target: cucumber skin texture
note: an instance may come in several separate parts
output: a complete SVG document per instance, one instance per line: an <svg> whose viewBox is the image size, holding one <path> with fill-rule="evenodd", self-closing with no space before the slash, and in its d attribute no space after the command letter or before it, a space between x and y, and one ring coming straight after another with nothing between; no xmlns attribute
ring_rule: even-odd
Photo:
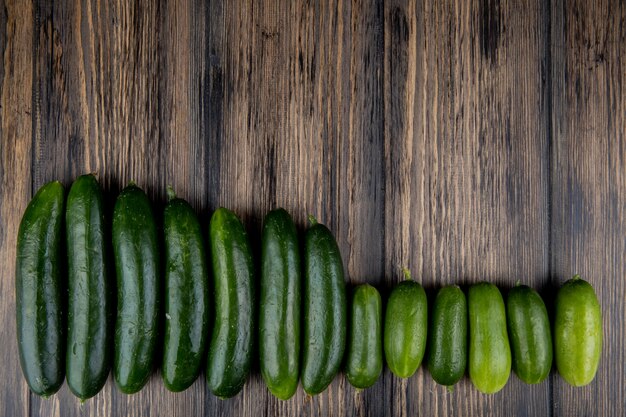
<svg viewBox="0 0 626 417"><path fill-rule="evenodd" d="M485 282L471 285L468 296L470 341L469 354L469 370L470 378L476 388L483 393L488 394L500 391L506 384L510 376L511 364L511 353L507 331L505 305L501 293L495 285Z"/></svg>
<svg viewBox="0 0 626 417"><path fill-rule="evenodd" d="M536 291L525 285L519 285L510 290L507 299L507 322L512 354L513 369L518 377L523 381L529 384L537 384L546 379L551 369L553 353L551 333L547 310L541 297Z"/></svg>
<svg viewBox="0 0 626 417"><path fill-rule="evenodd" d="M250 371L255 335L255 301L254 268L250 243L241 221L232 211L219 207L214 213L210 222L210 238L215 300L215 319L212 336L209 347L206 376L209 389L219 398L231 398L241 390Z"/></svg>
<svg viewBox="0 0 626 417"><path fill-rule="evenodd" d="M331 382L340 368L346 346L347 320L346 293L342 260L335 238L326 226L318 223L310 227L305 234L304 253L304 326L301 379L304 391L311 396L324 391Z"/></svg>
<svg viewBox="0 0 626 417"><path fill-rule="evenodd" d="M462 290L456 285L451 285L442 288L438 291L433 308L429 332L429 357L428 364L429 370L434 380L441 385L451 386L457 383L464 375L467 364L467 330L468 314L466 297Z"/></svg>
<svg viewBox="0 0 626 417"><path fill-rule="evenodd" d="M270 211L265 218L262 236L262 246L260 300L259 344L261 374L270 392L279 399L286 400L292 397L296 390L299 380L301 301L301 268L300 251L296 227L287 211L283 209Z"/></svg>
<svg viewBox="0 0 626 417"><path fill-rule="evenodd" d="M558 291L555 304L556 309L555 315L554 339L556 364L559 372L565 381L574 386L583 386L589 384L594 378L597 371L601 355L603 339L601 309L593 287L586 281L577 276L567 281Z"/></svg>
<svg viewBox="0 0 626 417"><path fill-rule="evenodd" d="M73 394L83 400L94 396L103 388L112 364L113 314L112 285L108 271L108 253L103 196L102 189L93 175L83 175L75 180L68 194L66 209L66 233L68 264L68 326L66 361L66 375L68 385Z"/></svg>
<svg viewBox="0 0 626 417"><path fill-rule="evenodd" d="M115 327L114 375L117 386L123 392L129 394L137 392L146 384L153 369L159 319L160 282L159 257L156 227L150 202L143 190L132 183L121 191L114 208L112 226L112 237L117 279L117 317Z"/></svg>
<svg viewBox="0 0 626 417"><path fill-rule="evenodd" d="M64 187L56 180L46 184L40 188L27 207L21 221L18 234L16 253L16 305L17 335L21 368L31 391L40 396L47 397L57 392L63 382L65 371L65 338L62 300L61 251L62 228L64 209Z"/></svg>
<svg viewBox="0 0 626 417"><path fill-rule="evenodd" d="M377 289L367 284L363 284L356 287L353 295L350 318L349 342L347 356L346 376L349 382L356 388L363 389L372 386L377 380L381 374L383 365L382 352L382 302L381 297Z"/></svg>
<svg viewBox="0 0 626 417"><path fill-rule="evenodd" d="M163 359L161 373L166 388L171 391L178 392L185 390L197 379L206 353L209 331L209 277L201 226L195 213L190 205L184 199L174 198L167 205L164 211L165 287L165 314Z"/></svg>
<svg viewBox="0 0 626 417"><path fill-rule="evenodd" d="M428 321L427 302L426 294L423 288L418 282L408 279L397 284L393 289L389 297L385 314L384 337L384 351L387 364L392 373L401 378L407 378L413 375L419 367L423 358L426 346Z"/></svg>

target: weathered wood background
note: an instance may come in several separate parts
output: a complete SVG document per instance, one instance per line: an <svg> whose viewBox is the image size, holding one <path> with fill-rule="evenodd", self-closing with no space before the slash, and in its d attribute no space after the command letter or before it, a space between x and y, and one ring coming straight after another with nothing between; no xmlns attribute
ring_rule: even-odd
<svg viewBox="0 0 626 417"><path fill-rule="evenodd" d="M50 1L0 0L1 165L0 170L0 414L4 416L148 415L179 416L339 415L402 416L416 415L619 416L626 410L626 316L626 2L617 0L345 1L110 1L96 0ZM30 395L18 365L14 317L14 266L16 233L21 214L34 191L48 180L59 179L66 185L84 172L97 172L112 201L120 187L134 178L160 206L168 183L192 203L206 222L212 209L223 204L240 214L255 239L266 211L280 205L290 210L302 227L307 213L313 213L337 234L350 283L370 282L385 290L400 279L400 266L407 266L429 290L447 284L491 280L505 290L520 280L533 286L551 301L556 287L577 272L595 285L603 309L605 341L598 377L586 388L571 389L554 371L549 380L534 387L523 384L514 375L500 394L480 395L465 377L452 393L435 384L423 366L408 382L399 380L386 371L373 388L357 393L341 375L324 394L309 399L300 389L292 400L282 403L269 395L256 370L238 397L223 402L208 393L203 377L183 394L168 393L156 373L142 393L129 397L117 391L111 379L99 395L81 406L65 387L49 401Z"/></svg>

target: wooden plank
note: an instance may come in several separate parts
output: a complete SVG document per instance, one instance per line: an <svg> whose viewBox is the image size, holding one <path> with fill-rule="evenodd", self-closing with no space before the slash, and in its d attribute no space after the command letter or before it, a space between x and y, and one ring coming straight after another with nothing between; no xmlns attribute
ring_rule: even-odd
<svg viewBox="0 0 626 417"><path fill-rule="evenodd" d="M337 236L346 267L346 277L350 284L349 289L358 284L366 282L376 286L384 294L388 277L385 270L385 241L386 231L384 227L385 199L385 168L384 151L385 147L384 122L384 4L378 0L351 2L349 28L346 24L346 34L350 41L345 58L344 82L349 106L347 119L338 120L338 129L341 134L338 165L338 215ZM379 416L388 414L388 408L385 400L389 391L386 378L380 378L374 386L363 391L352 388L346 379L344 413L356 416Z"/></svg>
<svg viewBox="0 0 626 417"><path fill-rule="evenodd" d="M214 208L221 206L234 210L240 217L253 236L258 236L256 212L254 208L253 199L258 202L260 197L254 194L267 196L268 188L259 189L265 176L256 171L263 167L249 165L255 160L251 153L263 151L261 138L254 135L264 132L251 110L255 103L250 97L267 86L258 83L259 74L251 67L255 54L263 54L260 50L252 52L253 36L260 36L261 29L253 18L253 5L240 2L219 6L217 1L213 7L217 15L211 18L211 22L220 22L218 27L210 30L215 37L213 57L215 68L219 70L222 90L219 99L221 108L220 119L214 119L217 126L209 126L217 146L209 151L213 152L207 162L219 168L218 180L210 194L212 198L208 203ZM242 391L232 399L222 400L215 397L206 387L204 393L205 408L213 415L219 416L236 415L253 415L255 410L262 410L266 405L266 395L261 389L259 376L248 379Z"/></svg>
<svg viewBox="0 0 626 417"><path fill-rule="evenodd" d="M553 375L554 391L553 412L555 416L583 415L590 416L623 414L626 405L625 360L623 341L626 334L624 299L626 292L624 255L626 251L626 127L626 60L626 4L618 1L583 2L555 0L552 6L553 147L552 160L552 261L553 281L555 288L577 273L593 285L599 298L603 314L604 341L600 366L596 379L586 388L573 388L557 375Z"/></svg>
<svg viewBox="0 0 626 417"><path fill-rule="evenodd" d="M253 57L251 50L251 40L255 29L251 6L240 2L227 4L217 1L211 1L206 19L208 43L207 54L207 91L200 108L204 115L205 159L206 180L204 198L210 212L206 211L206 224L208 224L212 210L220 206L228 207L238 213L252 236L258 237L257 216L250 203L264 176L249 175L251 167L247 165L250 149L255 139L251 129L263 133L257 120L256 128L252 127L252 115L249 110L251 104L249 97L255 90L264 88L259 82L253 83L254 73L249 65ZM211 394L206 385L202 373L203 399L206 413L217 416L238 415L252 415L266 407L266 396L258 375L248 379L241 393L232 399L222 400ZM242 187L232 178L245 179L246 185ZM269 189L265 188L258 194L267 193Z"/></svg>
<svg viewBox="0 0 626 417"><path fill-rule="evenodd" d="M179 195L187 199L199 210L205 210L207 206L205 192L206 176L212 171L211 154L207 154L205 135L209 135L213 127L206 124L202 111L211 113L215 110L209 107L205 97L206 90L213 85L206 78L210 71L209 28L214 30L221 27L218 15L209 14L209 7L216 7L214 2L206 4L198 0L178 2L162 2L159 25L162 29L159 42L159 100L160 138L165 156L163 163L165 170L166 183L172 186ZM218 96L221 101L221 89Z"/></svg>
<svg viewBox="0 0 626 417"><path fill-rule="evenodd" d="M414 0L290 2L287 8L268 2L236 2L225 7L220 1L105 2L73 1L0 5L1 154L0 254L12 260L18 219L32 191L55 177L67 184L78 174L94 170L101 176L111 204L120 188L132 178L145 188L160 210L168 183L193 204L207 224L211 209L223 204L240 214L257 248L262 219L269 208L287 207L303 230L309 212L328 225L338 238L350 283L372 282L385 291L400 279L399 266L408 266L431 293L445 283L490 280L507 290L518 278L551 296L551 287L578 271L594 279L605 310L606 345L598 380L584 390L569 389L557 376L538 386L523 385L514 375L504 391L491 397L478 394L466 377L452 394L435 384L424 367L410 381L399 381L387 371L373 389L357 393L340 375L326 392L311 399L300 390L291 402L279 402L268 393L256 368L240 396L223 402L208 393L203 376L184 394L167 393L156 373L141 394L124 396L109 379L104 391L81 407L65 387L50 401L29 395L17 366L17 349L5 351L19 390L0 391L5 414L21 414L48 415L108 414L145 415L233 414L391 415L494 415L509 409L520 415L571 415L582 409L589 414L619 415L619 399L625 397L623 370L608 370L606 363L624 363L623 283L624 223L624 117L614 109L624 108L624 5L607 1L597 6L556 0L550 9L540 1L418 2ZM8 338L14 334L13 304L3 303L0 312ZM13 264L2 265L0 290L12 293ZM29 90L34 85L32 127Z"/></svg>
<svg viewBox="0 0 626 417"><path fill-rule="evenodd" d="M288 8L279 7L270 2L238 3L224 12L225 27L223 55L224 104L219 164L221 168L219 204L234 209L245 221L258 253L258 240L263 217L268 210L280 206L290 211L303 230L307 226L306 215L312 213L333 230L343 251L348 274L357 280L382 279L382 164L382 78L382 9L372 2L357 3L324 1L307 3L292 2ZM228 403L217 402L217 414L236 411L253 414L260 403L263 414L274 415L336 415L348 410L361 409L361 414L370 406L369 394L352 399L353 393L341 375L322 395L310 399L300 388L291 402L281 402L270 396L256 369L240 396Z"/></svg>
<svg viewBox="0 0 626 417"><path fill-rule="evenodd" d="M28 203L31 192L31 160L32 97L33 67L32 63L33 31L33 8L30 2L0 0L0 93L0 253L3 260L0 264L0 290L3 300L0 304L0 338L3 342L3 347L0 351L0 360L3 368L2 375L4 381L0 393L0 415L29 415L29 390L25 384L19 363L18 347L16 342L15 293L15 278L16 238L22 214Z"/></svg>
<svg viewBox="0 0 626 417"><path fill-rule="evenodd" d="M132 178L145 189L153 200L158 218L164 201L165 184L170 184L205 216L206 179L211 178L208 147L212 142L204 139L211 116L201 112L213 109L203 101L222 95L220 89L206 96L205 91L213 91L214 83L207 65L209 56L206 23L211 16L203 1L173 2L133 2L67 1L52 6L46 2L39 4L37 20L41 34L35 49L37 91L39 95L34 138L34 188L53 178L59 178L68 186L75 177L85 172L97 172L107 192L111 207L119 190ZM176 395L166 391L157 372L138 395L126 396L117 390L111 377L101 393L82 406L65 387L49 402L32 396L33 412L37 415L144 415L147 409L154 415L193 415L206 413L206 387L203 378L183 394ZM219 28L217 17L210 25Z"/></svg>
<svg viewBox="0 0 626 417"><path fill-rule="evenodd" d="M547 128L549 121L544 79L547 27L543 19L544 7L540 1L418 2L389 1L385 3L385 69L386 249L387 271L394 282L401 279L400 266L410 267L415 278L433 291L447 283L469 283L485 280L495 283L504 292L519 280L541 290L548 284L548 191ZM409 382L393 380L393 415L495 415L507 410L517 415L545 415L549 413L549 381L536 386L527 386L514 376L500 393L490 396L479 394L466 377L451 393L436 385L424 367Z"/></svg>
<svg viewBox="0 0 626 417"><path fill-rule="evenodd" d="M158 171L158 141L157 92L158 78L156 28L157 24L156 7L136 2L136 7L122 2L105 3L95 2L67 1L63 2L37 2L37 21L41 40L35 47L36 87L38 91L33 142L34 162L33 187L52 179L59 179L68 187L76 176L88 172L96 172L107 191L108 199L111 206L120 187L132 178L154 197L154 189L159 183L153 174ZM103 390L93 399L81 406L65 385L49 402L31 395L32 414L43 416L103 415L121 410L128 415L139 415L141 409L149 404L149 396L156 389L148 389L133 397L121 396L110 377ZM150 385L159 386L154 381Z"/></svg>

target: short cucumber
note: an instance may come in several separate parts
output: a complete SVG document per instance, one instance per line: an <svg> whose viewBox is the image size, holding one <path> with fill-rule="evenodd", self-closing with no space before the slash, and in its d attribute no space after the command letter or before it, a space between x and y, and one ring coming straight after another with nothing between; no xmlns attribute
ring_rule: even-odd
<svg viewBox="0 0 626 417"><path fill-rule="evenodd" d="M383 367L382 350L382 303L380 295L377 289L367 284L363 284L356 287L353 294L350 315L349 338L347 355L346 374L348 380L354 387L362 389L372 386L380 376Z"/></svg>
<svg viewBox="0 0 626 417"><path fill-rule="evenodd" d="M143 190L132 183L122 190L116 201L113 213L112 230L113 248L117 278L117 317L115 327L114 377L118 387L123 392L128 394L137 392L146 384L154 366L154 355L158 329L160 289L159 258L156 227L150 202Z"/></svg>
<svg viewBox="0 0 626 417"><path fill-rule="evenodd" d="M213 273L215 301L215 319L209 349L206 375L209 389L220 398L228 398L234 396L241 390L250 371L255 333L255 305L254 268L251 247L248 237L240 220L231 210L220 208L214 212L210 222L210 243Z"/></svg>
<svg viewBox="0 0 626 417"><path fill-rule="evenodd" d="M25 378L32 392L46 398L58 391L64 380L65 339L62 295L64 291L61 270L61 247L64 201L64 188L59 182L55 181L46 184L40 188L27 207L20 223L17 242L16 279L16 302L17 334L20 363Z"/></svg>
<svg viewBox="0 0 626 417"><path fill-rule="evenodd" d="M304 247L304 328L301 381L305 392L311 395L321 393L332 381L339 369L345 352L347 317L345 284L342 259L335 238L327 227L318 223L311 215L310 219L312 226L306 231Z"/></svg>
<svg viewBox="0 0 626 417"><path fill-rule="evenodd" d="M209 331L209 303L208 270L201 226L192 208L185 200L175 197L173 190L169 187L168 194L170 199L164 210L163 220L164 226L165 272L165 316L163 357L161 373L166 388L176 393L185 390L198 378L205 355Z"/></svg>
<svg viewBox="0 0 626 417"><path fill-rule="evenodd" d="M283 209L277 209L268 213L265 218L262 235L259 340L260 366L262 376L271 393L280 399L286 400L293 396L297 388L299 377L300 343L301 265L297 230L289 214Z"/></svg>
<svg viewBox="0 0 626 417"><path fill-rule="evenodd" d="M419 283L411 279L409 273L405 270L406 279L395 286L391 292L387 304L384 329L384 351L387 364L392 373L401 378L407 378L413 375L419 367L424 355L426 344L428 322L427 299L425 291Z"/></svg>
<svg viewBox="0 0 626 417"><path fill-rule="evenodd" d="M589 384L595 377L599 364L602 349L603 337L601 309L593 287L577 275L570 280L564 283L557 293L555 308L554 341L556 365L559 373L565 381L574 386L583 386Z"/></svg>
<svg viewBox="0 0 626 417"><path fill-rule="evenodd" d="M464 375L467 362L467 327L468 315L466 297L462 290L457 285L448 285L439 290L435 299L430 322L428 350L429 351L428 368L433 378L437 383L448 386L456 384Z"/></svg>
<svg viewBox="0 0 626 417"><path fill-rule="evenodd" d="M546 379L549 374L552 364L552 343L549 320L545 305L539 294L530 287L523 285L518 285L509 291L507 299L507 317L508 331L511 347L513 368L517 376L523 381L529 384L539 383Z"/></svg>
<svg viewBox="0 0 626 417"><path fill-rule="evenodd" d="M112 359L114 313L112 293L115 286L110 280L108 269L107 246L108 237L105 228L105 215L102 189L93 175L82 175L75 180L68 194L66 212L66 233L68 264L68 324L66 370L68 386L73 393L82 400L92 397L98 393L105 383L110 371Z"/></svg>
<svg viewBox="0 0 626 417"><path fill-rule="evenodd" d="M507 332L505 305L501 293L495 285L485 282L471 285L468 296L470 341L469 354L469 369L470 379L478 390L487 395L501 390L506 384L510 376L511 362L511 354Z"/></svg>

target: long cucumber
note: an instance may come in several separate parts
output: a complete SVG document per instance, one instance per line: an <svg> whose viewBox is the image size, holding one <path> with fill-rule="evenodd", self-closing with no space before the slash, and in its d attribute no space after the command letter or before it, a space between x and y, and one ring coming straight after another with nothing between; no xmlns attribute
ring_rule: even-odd
<svg viewBox="0 0 626 417"><path fill-rule="evenodd" d="M110 371L112 359L113 325L113 288L108 271L107 244L108 237L106 233L103 194L96 178L92 175L83 175L75 180L68 194L66 212L66 233L68 264L68 288L69 292L68 311L68 330L66 364L67 382L71 391L83 401L97 394L105 383Z"/></svg>
<svg viewBox="0 0 626 417"><path fill-rule="evenodd" d="M311 217L312 226L306 231L304 246L304 327L301 380L305 391L311 395L319 394L330 384L340 368L346 345L347 308L346 303L346 294L342 259L334 237L328 228Z"/></svg>
<svg viewBox="0 0 626 417"><path fill-rule="evenodd" d="M231 210L220 208L213 213L210 224L210 240L215 300L215 320L209 348L206 375L209 389L220 398L228 398L234 396L241 390L250 371L255 335L255 303L254 268L251 248L248 237L240 220Z"/></svg>
<svg viewBox="0 0 626 417"><path fill-rule="evenodd" d="M114 208L112 225L113 247L117 278L117 317L115 327L114 375L116 383L121 391L128 394L138 392L146 383L154 367L159 315L160 284L159 279L159 258L156 227L150 202L143 191L132 182L119 194Z"/></svg>
<svg viewBox="0 0 626 417"><path fill-rule="evenodd" d="M299 377L300 343L301 266L297 230L289 214L283 209L270 211L265 218L262 237L260 305L259 338L260 368L262 376L271 393L280 399L285 400L293 396L297 388Z"/></svg>
<svg viewBox="0 0 626 417"><path fill-rule="evenodd" d="M17 335L21 368L31 391L46 398L58 391L63 382L65 374L65 338L62 296L63 286L61 275L61 247L64 201L64 188L59 182L55 181L46 184L40 188L27 207L20 224L17 241L16 280L16 303Z"/></svg>
<svg viewBox="0 0 626 417"><path fill-rule="evenodd" d="M206 352L206 348L209 336L209 296L208 269L201 227L197 217L189 203L180 198L176 198L173 190L169 187L168 194L170 199L164 211L165 263L165 321L163 359L161 372L165 387L172 391L177 392L185 390L198 378Z"/></svg>

